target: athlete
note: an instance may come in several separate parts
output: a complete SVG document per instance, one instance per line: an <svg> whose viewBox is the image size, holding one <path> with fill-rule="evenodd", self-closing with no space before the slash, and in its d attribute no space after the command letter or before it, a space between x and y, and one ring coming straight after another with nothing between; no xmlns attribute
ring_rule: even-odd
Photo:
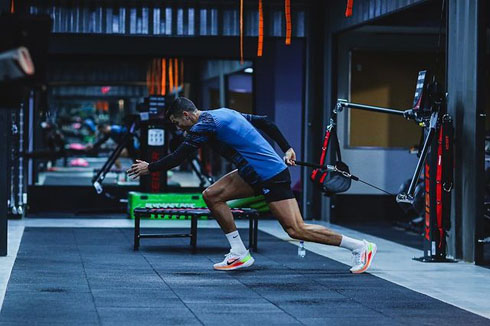
<svg viewBox="0 0 490 326"><path fill-rule="evenodd" d="M254 263L254 259L244 245L237 230L230 208L226 202L230 200L263 194L271 212L291 238L346 248L352 252L354 265L350 270L353 274L365 272L370 266L376 252L376 245L365 240L358 240L337 233L323 226L304 223L296 200L291 189L290 175L287 165L295 165L296 154L275 124L264 116L243 114L231 109L223 108L206 111L198 110L192 101L183 97L178 97L167 110L166 115L178 128L187 132L184 142L172 153L155 162L149 163L139 160L126 172L134 179L151 172L167 170L177 166L204 144L209 144L224 157L234 163L237 169L225 175L203 191L203 198L219 224L231 246L230 251L222 262L214 264L214 269L228 271L248 267ZM282 160L257 129L261 130L275 141L286 154Z"/></svg>

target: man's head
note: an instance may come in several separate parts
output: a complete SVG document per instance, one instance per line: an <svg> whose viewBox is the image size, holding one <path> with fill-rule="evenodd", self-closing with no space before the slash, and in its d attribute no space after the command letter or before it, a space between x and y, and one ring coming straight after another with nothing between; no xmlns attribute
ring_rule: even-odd
<svg viewBox="0 0 490 326"><path fill-rule="evenodd" d="M111 128L109 124L103 123L98 125L97 128L99 132L105 135L109 134L111 130Z"/></svg>
<svg viewBox="0 0 490 326"><path fill-rule="evenodd" d="M184 97L178 97L170 106L166 111L166 115L170 121L176 125L179 129L186 130L190 129L197 121L198 117L198 110L192 101Z"/></svg>

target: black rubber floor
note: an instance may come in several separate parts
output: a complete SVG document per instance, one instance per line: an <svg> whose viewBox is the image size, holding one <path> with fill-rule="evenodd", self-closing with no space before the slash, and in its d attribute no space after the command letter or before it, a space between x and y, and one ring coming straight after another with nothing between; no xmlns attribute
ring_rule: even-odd
<svg viewBox="0 0 490 326"><path fill-rule="evenodd" d="M489 325L488 320L463 310L367 274L355 275L348 274L348 266L309 252L304 259L296 258L296 247L263 233L259 233L259 252L254 254L256 262L252 269L233 272L217 272L212 270L212 263L218 261L227 250L226 240L219 229L199 229L199 252L193 256L190 252L187 239L143 239L140 252L132 252L132 229L44 228L27 228L10 278L0 319L0 325L257 325L399 325ZM246 238L245 230L241 235Z"/></svg>

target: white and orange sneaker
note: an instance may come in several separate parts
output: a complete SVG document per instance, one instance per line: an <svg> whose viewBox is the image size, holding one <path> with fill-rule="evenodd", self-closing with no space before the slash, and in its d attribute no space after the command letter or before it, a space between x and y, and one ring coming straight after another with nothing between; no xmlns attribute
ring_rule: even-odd
<svg viewBox="0 0 490 326"><path fill-rule="evenodd" d="M376 244L363 240L364 246L361 248L352 251L353 257L353 267L349 270L353 273L362 273L366 271L370 266L373 260L377 250Z"/></svg>
<svg viewBox="0 0 490 326"><path fill-rule="evenodd" d="M254 262L254 258L250 254L248 250L244 254L238 255L231 251L225 255L225 259L222 262L214 264L214 269L216 270L229 271L247 267L251 266Z"/></svg>

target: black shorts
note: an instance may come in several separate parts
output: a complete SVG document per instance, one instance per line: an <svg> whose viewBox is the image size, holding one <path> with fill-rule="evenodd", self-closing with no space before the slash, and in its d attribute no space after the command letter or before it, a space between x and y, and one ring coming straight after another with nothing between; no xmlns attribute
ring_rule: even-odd
<svg viewBox="0 0 490 326"><path fill-rule="evenodd" d="M257 184L252 185L256 195L263 195L268 203L282 200L295 198L293 193L291 189L291 178L288 167L286 169L269 179L264 181Z"/></svg>

